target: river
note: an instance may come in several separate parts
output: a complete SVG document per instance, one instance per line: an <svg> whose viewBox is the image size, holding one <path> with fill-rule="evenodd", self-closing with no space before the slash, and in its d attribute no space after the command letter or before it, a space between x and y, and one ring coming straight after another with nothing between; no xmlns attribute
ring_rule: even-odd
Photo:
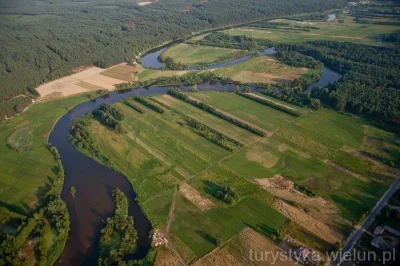
<svg viewBox="0 0 400 266"><path fill-rule="evenodd" d="M61 197L67 204L71 219L71 232L65 248L59 260L59 265L96 265L96 261L99 254L98 243L101 229L105 226L106 219L113 214L115 207L112 197L112 190L117 187L127 195L129 206L129 215L134 217L134 226L138 234L138 247L136 251L130 258L139 259L144 257L150 249L150 237L151 225L135 200L136 196L131 183L122 175L100 164L77 151L68 139L68 133L69 127L73 121L98 108L102 102L112 104L127 97L138 96L148 96L165 93L170 89L166 87L141 88L124 91L114 91L107 95L80 104L71 110L58 121L50 135L49 142L57 148L60 154L65 173L65 179ZM311 85L308 90L318 86L325 86L341 77L340 75L324 67L324 71L319 81ZM235 85L218 83L212 84L208 82L197 85L197 90L234 91ZM142 57L154 62L165 47ZM72 185L78 190L74 197L68 192ZM191 90L193 86L180 86L179 88L184 91ZM276 49L270 48L259 53L274 53ZM256 92L256 88L251 88ZM229 63L225 62L218 65Z"/></svg>

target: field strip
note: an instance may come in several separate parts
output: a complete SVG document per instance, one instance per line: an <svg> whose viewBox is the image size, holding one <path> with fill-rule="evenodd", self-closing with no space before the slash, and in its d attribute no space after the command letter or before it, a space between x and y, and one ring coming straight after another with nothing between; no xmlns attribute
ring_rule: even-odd
<svg viewBox="0 0 400 266"><path fill-rule="evenodd" d="M204 112L204 115L200 118L197 116L182 113L186 116L195 120L207 126L221 134L227 136L230 134L232 134L228 137L246 146L250 145L254 142L251 140L256 140L257 137L250 133L252 137L247 137L247 138L239 136L237 132L232 133L232 130L228 128L225 128L225 125L217 124L213 124L209 121L207 119L205 120L202 118L221 119L211 114ZM156 99L169 107L173 111L179 114L181 113L181 111L177 110L170 105L174 103L181 101L167 94L164 94ZM226 121L225 120L226 126L231 126L238 130L242 133L242 131L247 133L247 131L232 124ZM192 106L186 102L188 106ZM225 131L230 130L229 133ZM233 133L236 136L232 136ZM198 109L202 112L204 111ZM195 108L197 107L192 107Z"/></svg>
<svg viewBox="0 0 400 266"><path fill-rule="evenodd" d="M334 231L329 227L312 217L300 210L288 204L281 200L277 200L273 205L274 208L289 219L295 222L306 229L322 239L330 243L334 244L343 239L343 236L337 232Z"/></svg>
<svg viewBox="0 0 400 266"><path fill-rule="evenodd" d="M367 40L367 39L359 37L346 36L334 35L328 35L328 36L324 34L310 33L303 33L306 35L321 36L331 37L338 38L354 39L361 40Z"/></svg>
<svg viewBox="0 0 400 266"><path fill-rule="evenodd" d="M289 150L303 157L304 158L311 158L312 156L307 153L293 147L287 144L283 143L278 146L278 150L281 152L283 152L287 150Z"/></svg>
<svg viewBox="0 0 400 266"><path fill-rule="evenodd" d="M257 98L270 102L275 104L286 108L289 109L296 111L298 110L292 107L281 103L261 96L254 93L244 93L250 95L251 95Z"/></svg>
<svg viewBox="0 0 400 266"><path fill-rule="evenodd" d="M324 210L324 213L338 213L337 208L332 204L321 197L316 197L314 198L302 193L294 188L294 182L285 178L285 177L276 174L273 178L256 179L252 180L253 183L258 185L273 195L280 198L302 204L314 207L320 210Z"/></svg>
<svg viewBox="0 0 400 266"><path fill-rule="evenodd" d="M164 163L168 166L172 166L174 165L170 162L169 162L167 157L165 154L158 150L153 149L137 137L136 136L135 137L131 131L127 136L138 144L148 152ZM190 177L190 174L180 166L175 166L175 170L180 174L186 179Z"/></svg>
<svg viewBox="0 0 400 266"><path fill-rule="evenodd" d="M335 163L329 160L324 160L325 163L335 168L352 176L364 182L368 182L368 178L365 177L350 170Z"/></svg>
<svg viewBox="0 0 400 266"><path fill-rule="evenodd" d="M394 172L392 173L398 174L400 173L400 169L398 169L391 167L364 154L348 146L344 146L346 145L342 146L340 150L351 154L357 157L365 159L369 161L378 166L388 170L390 172Z"/></svg>
<svg viewBox="0 0 400 266"><path fill-rule="evenodd" d="M265 133L267 137L270 137L273 133L257 126L253 124L239 118L229 113L217 108L214 106L207 104L208 105L213 108L218 112L219 112L240 122L248 125L256 129ZM202 102L195 98L191 96L188 96L191 100L199 102L197 103L202 103Z"/></svg>
<svg viewBox="0 0 400 266"><path fill-rule="evenodd" d="M179 189L180 193L202 211L206 211L217 206L216 204L207 198L202 195L195 189L186 183L184 181L182 184L181 182Z"/></svg>

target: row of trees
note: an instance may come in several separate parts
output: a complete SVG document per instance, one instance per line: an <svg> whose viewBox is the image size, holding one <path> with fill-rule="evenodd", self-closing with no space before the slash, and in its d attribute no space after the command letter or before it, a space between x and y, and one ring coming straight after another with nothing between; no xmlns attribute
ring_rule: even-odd
<svg viewBox="0 0 400 266"><path fill-rule="evenodd" d="M168 94L176 98L184 101L196 107L214 115L226 121L246 130L252 133L263 137L265 136L265 132L261 131L261 130L250 125L224 113L219 111L213 107L209 105L190 98L185 94L184 94L177 89L172 89L168 91Z"/></svg>
<svg viewBox="0 0 400 266"><path fill-rule="evenodd" d="M102 103L99 108L95 110L92 112L94 116L95 117L104 125L112 129L116 132L118 133L122 133L123 132L123 128L121 122L124 118L123 114L121 113L115 108L105 103Z"/></svg>

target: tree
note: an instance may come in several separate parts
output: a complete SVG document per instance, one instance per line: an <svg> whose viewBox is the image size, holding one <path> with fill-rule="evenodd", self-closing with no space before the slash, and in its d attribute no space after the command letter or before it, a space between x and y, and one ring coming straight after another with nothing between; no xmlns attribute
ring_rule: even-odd
<svg viewBox="0 0 400 266"><path fill-rule="evenodd" d="M319 99L315 98L311 98L309 106L311 109L316 110L316 111L321 109L322 107L322 106Z"/></svg>
<svg viewBox="0 0 400 266"><path fill-rule="evenodd" d="M71 186L70 191L70 192L73 197L76 193L76 190L74 186Z"/></svg>

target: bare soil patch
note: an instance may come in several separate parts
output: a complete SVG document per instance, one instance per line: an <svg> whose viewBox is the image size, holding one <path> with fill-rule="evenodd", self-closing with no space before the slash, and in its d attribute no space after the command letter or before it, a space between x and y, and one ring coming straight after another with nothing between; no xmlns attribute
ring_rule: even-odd
<svg viewBox="0 0 400 266"><path fill-rule="evenodd" d="M368 178L365 177L350 170L329 160L325 160L324 162L329 165L341 171L346 173L347 174L352 176L364 182L368 182Z"/></svg>
<svg viewBox="0 0 400 266"><path fill-rule="evenodd" d="M125 64L127 63L124 63L117 65L106 70L100 73L102 75L113 78L126 81L127 82L137 81L137 77L138 69L135 67Z"/></svg>
<svg viewBox="0 0 400 266"><path fill-rule="evenodd" d="M246 158L247 160L256 162L262 165L267 168L271 168L272 167L279 161L279 157L278 157L267 151L264 151L259 145L255 145L254 149L249 150L246 154Z"/></svg>
<svg viewBox="0 0 400 266"><path fill-rule="evenodd" d="M147 4L151 4L154 2L152 1L144 1L146 2L141 2L137 3L137 5L142 6L149 5Z"/></svg>
<svg viewBox="0 0 400 266"><path fill-rule="evenodd" d="M186 183L182 183L179 190L181 193L183 195L191 202L202 211L206 211L216 206L217 205L207 198L203 196L196 190Z"/></svg>
<svg viewBox="0 0 400 266"><path fill-rule="evenodd" d="M59 93L63 96L67 96L88 91L88 90L77 85L78 82L88 78L99 73L103 71L103 69L96 67L92 67L90 68L75 74L62 78L43 84L36 88L39 94L43 97L53 93Z"/></svg>
<svg viewBox="0 0 400 266"><path fill-rule="evenodd" d="M96 74L85 79L83 81L100 87L104 88L108 90L113 90L115 89L115 85L123 83L125 83L126 82L122 80L109 77L100 74Z"/></svg>
<svg viewBox="0 0 400 266"><path fill-rule="evenodd" d="M154 264L156 266L176 266L183 265L180 261L180 260L168 247L164 246L163 246L159 248L157 252Z"/></svg>
<svg viewBox="0 0 400 266"><path fill-rule="evenodd" d="M294 110L298 110L292 107L281 103L276 101L271 100L266 98L253 93L245 93L248 94L260 99L271 102L277 105L284 107L288 109Z"/></svg>
<svg viewBox="0 0 400 266"><path fill-rule="evenodd" d="M329 227L318 220L310 216L304 212L286 203L281 200L277 200L273 205L274 208L288 218L301 226L305 228L309 231L314 233L317 236L332 244L343 239L343 236L339 233L334 231Z"/></svg>
<svg viewBox="0 0 400 266"><path fill-rule="evenodd" d="M258 179L254 179L252 182L260 186L272 194L283 199L310 206L314 207L318 209L323 210L327 213L337 213L337 208L332 204L324 199L320 197L314 198L308 196L302 193L294 188L294 182L291 181L280 175L276 175L272 178Z"/></svg>

